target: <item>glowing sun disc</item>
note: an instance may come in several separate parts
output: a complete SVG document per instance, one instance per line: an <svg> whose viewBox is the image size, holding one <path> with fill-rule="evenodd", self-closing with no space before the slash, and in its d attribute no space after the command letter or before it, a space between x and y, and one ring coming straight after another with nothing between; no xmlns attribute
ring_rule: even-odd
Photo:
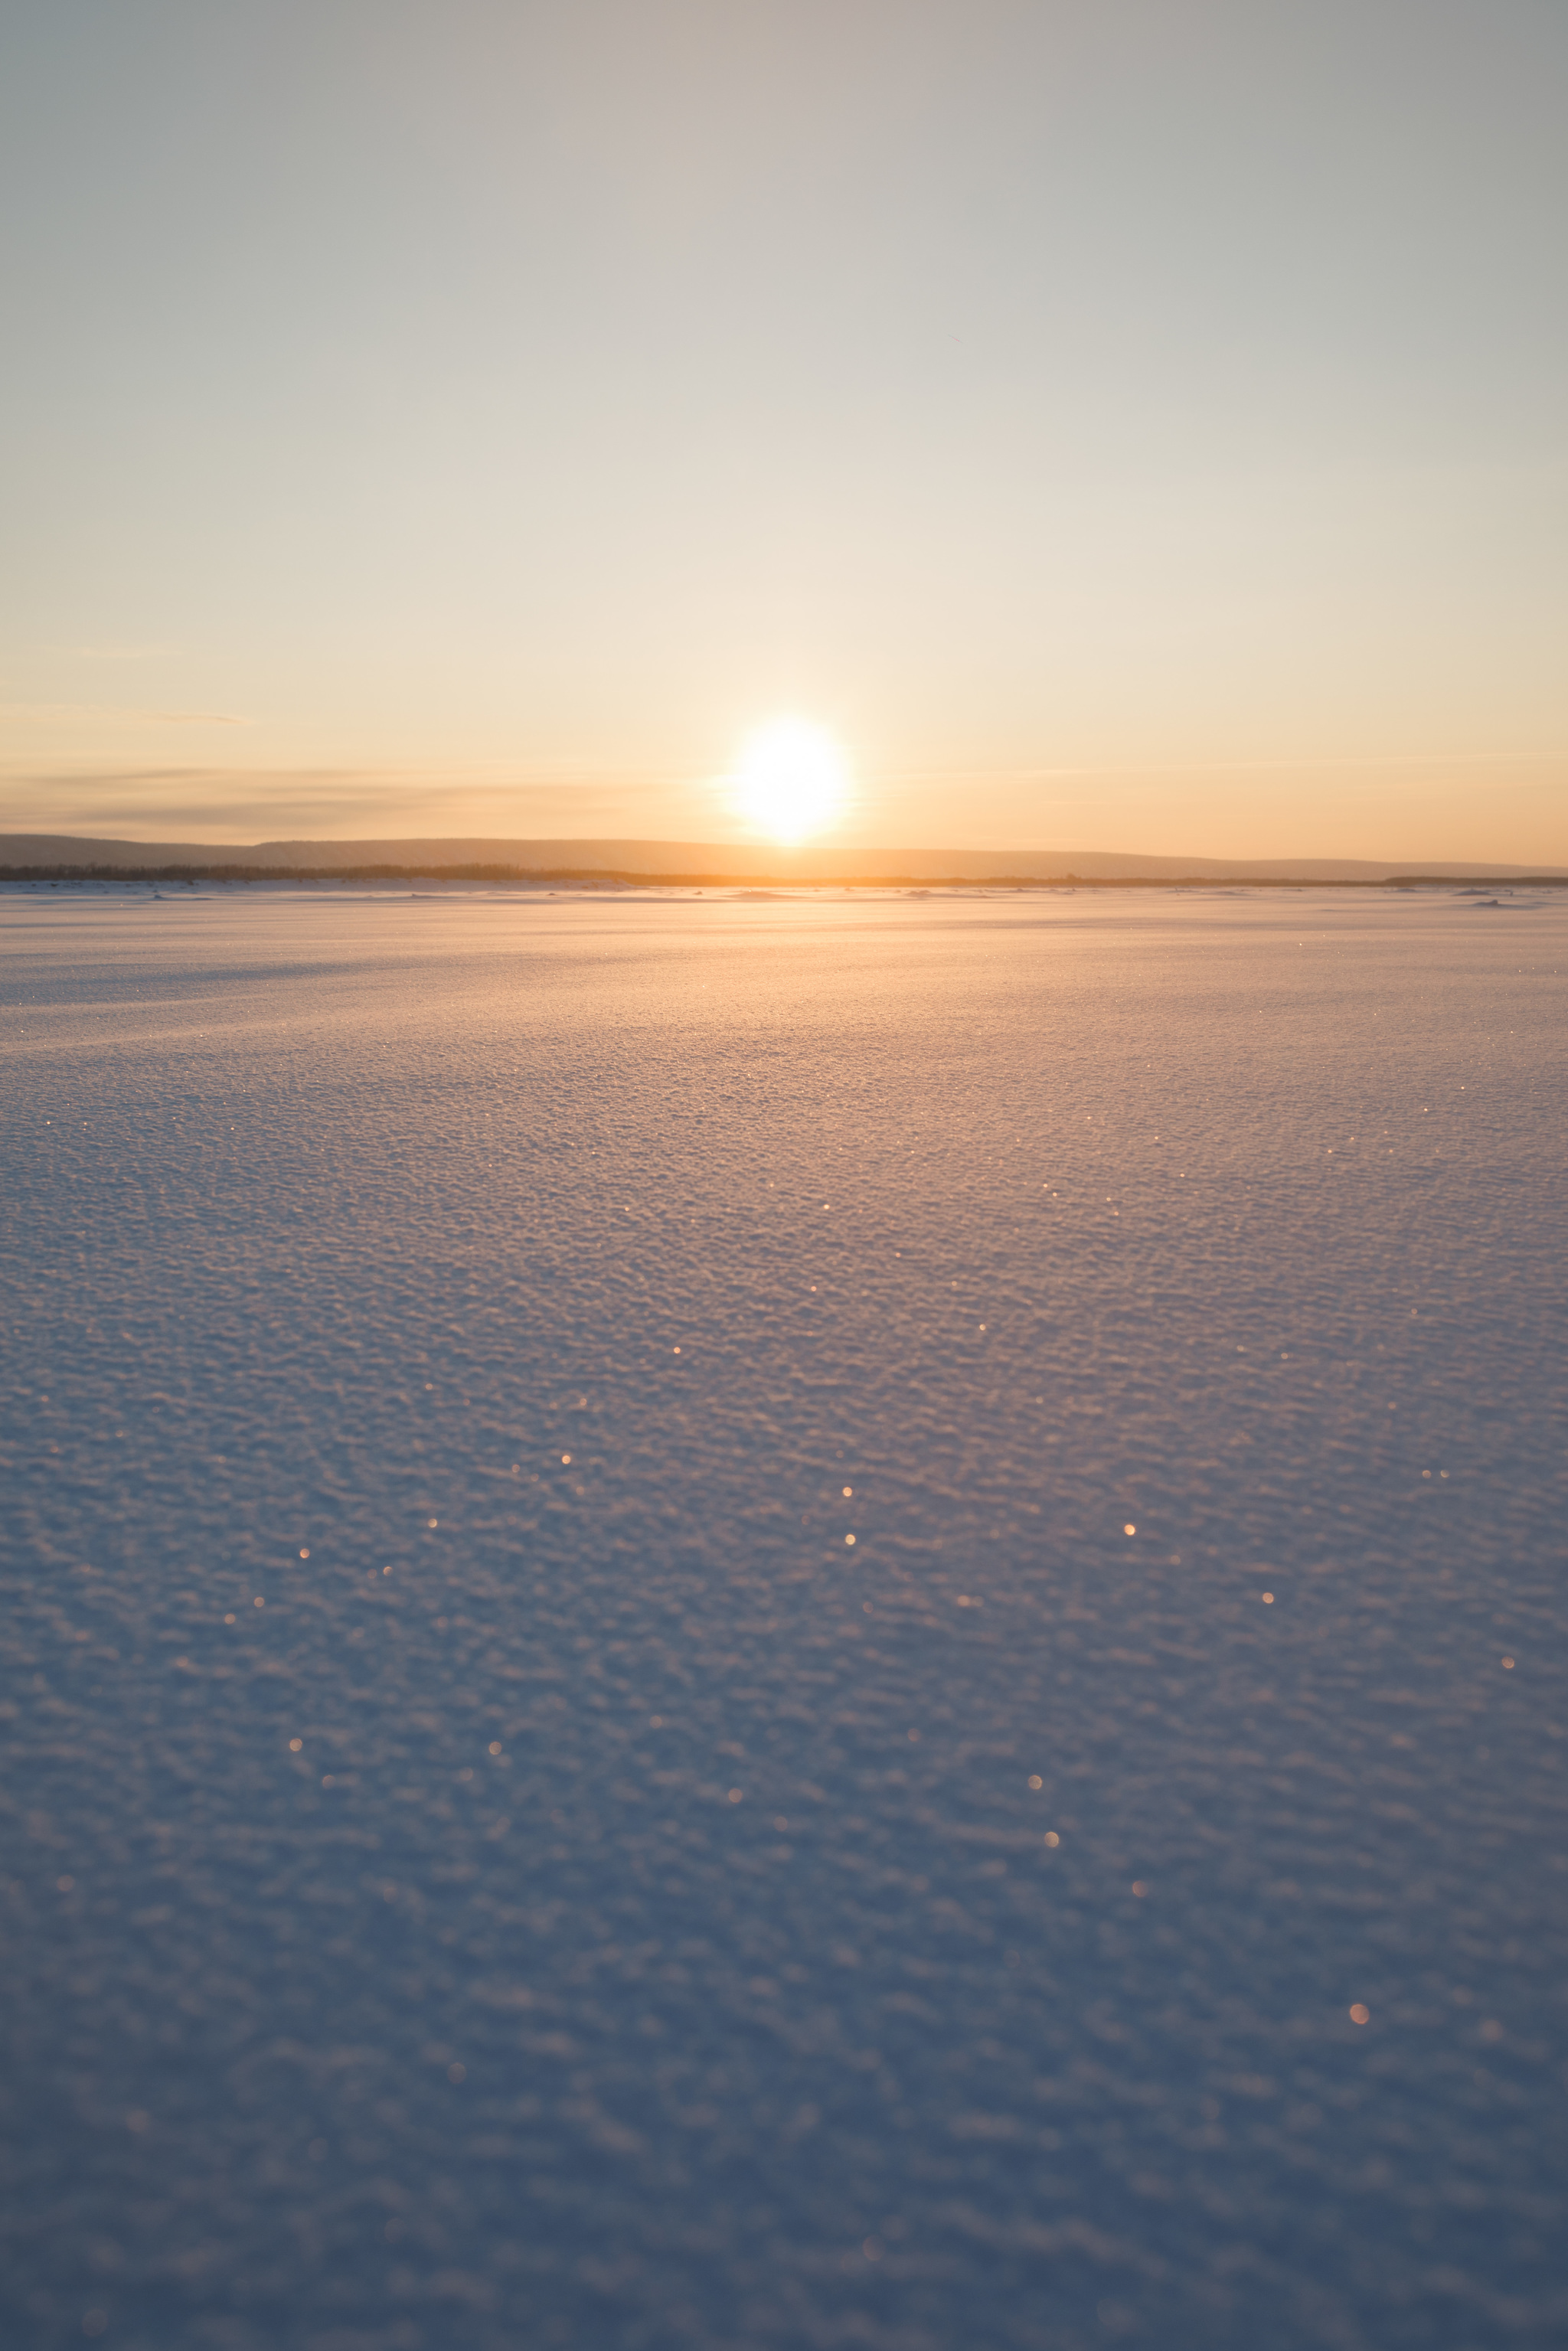
<svg viewBox="0 0 1568 2351"><path fill-rule="evenodd" d="M744 740L732 780L737 810L754 829L783 845L793 845L829 827L839 814L849 790L850 772L846 752L831 733L810 721L783 715L757 726Z"/></svg>

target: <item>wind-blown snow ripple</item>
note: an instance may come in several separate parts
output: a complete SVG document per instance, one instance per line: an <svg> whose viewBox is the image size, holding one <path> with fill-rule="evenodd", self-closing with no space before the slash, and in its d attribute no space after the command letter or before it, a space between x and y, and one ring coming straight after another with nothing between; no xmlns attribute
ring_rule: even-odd
<svg viewBox="0 0 1568 2351"><path fill-rule="evenodd" d="M177 2351L1068 2351L1112 2341L1191 2351L1543 2351L1568 2334L1561 1207L1567 909L1545 903L1494 925L1449 896L819 901L4 901L5 1395L4 2289L15 2343Z"/></svg>

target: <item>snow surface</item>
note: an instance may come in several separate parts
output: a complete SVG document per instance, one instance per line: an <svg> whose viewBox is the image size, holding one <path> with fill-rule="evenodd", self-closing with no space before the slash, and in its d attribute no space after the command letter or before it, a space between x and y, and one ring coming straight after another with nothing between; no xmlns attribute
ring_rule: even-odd
<svg viewBox="0 0 1568 2351"><path fill-rule="evenodd" d="M657 900L10 893L3 896L5 1309L1 2252L9 2343L199 2351L1067 2351L1119 2341L1169 2351L1544 2351L1568 2338L1568 1875L1561 1419L1565 904L1446 893Z"/></svg>

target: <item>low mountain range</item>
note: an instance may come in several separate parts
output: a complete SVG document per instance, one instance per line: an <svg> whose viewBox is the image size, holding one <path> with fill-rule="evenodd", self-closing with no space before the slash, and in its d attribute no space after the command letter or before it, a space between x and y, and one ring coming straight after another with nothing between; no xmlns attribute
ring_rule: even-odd
<svg viewBox="0 0 1568 2351"><path fill-rule="evenodd" d="M789 849L768 844L611 840L418 839L268 841L252 844L137 841L60 834L0 832L0 875L82 872L325 877L368 874L531 880L611 878L632 882L820 883L872 883L1173 882L1375 883L1396 880L1568 882L1568 868L1527 866L1500 862L1375 861L1306 857L1239 860L1065 850L997 851L846 847L824 841Z"/></svg>

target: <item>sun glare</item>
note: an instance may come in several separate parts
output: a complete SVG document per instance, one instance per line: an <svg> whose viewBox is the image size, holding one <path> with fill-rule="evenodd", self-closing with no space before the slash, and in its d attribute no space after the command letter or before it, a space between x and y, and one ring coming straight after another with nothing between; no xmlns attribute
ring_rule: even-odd
<svg viewBox="0 0 1568 2351"><path fill-rule="evenodd" d="M829 828L839 815L847 796L850 781L849 761L842 747L827 729L800 717L780 715L756 727L744 740L731 781L737 810L751 827L783 846L794 845Z"/></svg>

